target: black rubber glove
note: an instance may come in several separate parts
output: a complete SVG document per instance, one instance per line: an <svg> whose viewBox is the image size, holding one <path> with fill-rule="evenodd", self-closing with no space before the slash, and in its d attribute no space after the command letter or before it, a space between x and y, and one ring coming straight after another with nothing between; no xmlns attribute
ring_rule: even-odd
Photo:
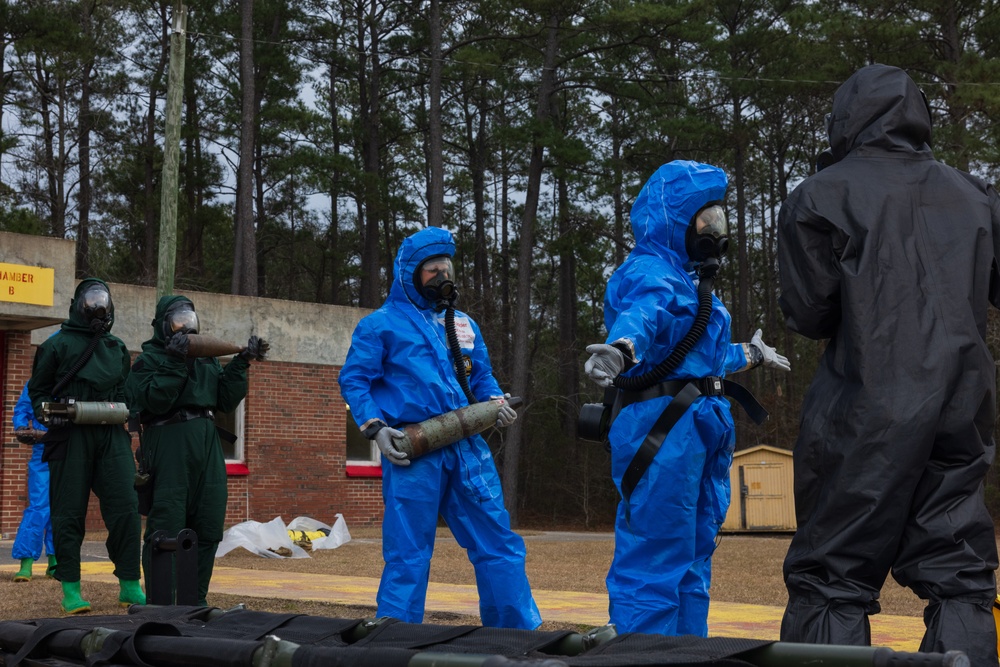
<svg viewBox="0 0 1000 667"><path fill-rule="evenodd" d="M28 427L23 427L15 430L16 439L23 444L34 444L36 440L32 429Z"/></svg>
<svg viewBox="0 0 1000 667"><path fill-rule="evenodd" d="M239 356L248 362L252 360L260 361L265 360L269 349L269 345L266 340L257 336L253 335L248 340L247 346L243 351L239 353Z"/></svg>
<svg viewBox="0 0 1000 667"><path fill-rule="evenodd" d="M186 359L190 343L187 333L179 332L172 336L165 346L166 352L172 356L179 359Z"/></svg>

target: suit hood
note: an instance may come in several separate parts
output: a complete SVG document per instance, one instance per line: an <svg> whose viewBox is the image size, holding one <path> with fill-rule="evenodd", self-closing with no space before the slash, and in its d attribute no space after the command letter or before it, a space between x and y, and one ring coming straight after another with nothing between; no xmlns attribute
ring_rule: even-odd
<svg viewBox="0 0 1000 667"><path fill-rule="evenodd" d="M662 166L647 180L632 207L630 217L636 243L635 252L666 257L670 255L676 256L682 265L689 261L685 240L687 229L694 215L708 203L723 200L728 183L724 170L714 166L690 161L673 161Z"/></svg>
<svg viewBox="0 0 1000 667"><path fill-rule="evenodd" d="M832 112L828 120L829 139L834 161L839 161L852 151L861 147L873 147L888 151L913 153L930 152L931 130L931 118L924 95L910 77L900 68L876 64L860 69L839 87L834 96Z"/></svg>
<svg viewBox="0 0 1000 667"><path fill-rule="evenodd" d="M422 262L430 257L439 256L455 257L455 244L450 231L436 227L428 227L409 236L401 244L394 263L394 278L390 291L389 300L398 301L408 301L421 309L431 309L433 304L417 290L414 280L415 273Z"/></svg>
<svg viewBox="0 0 1000 667"><path fill-rule="evenodd" d="M89 277L83 279L77 286L69 307L69 317L61 325L61 330L81 332L92 336L93 334L88 321L75 305L87 289L95 284L101 285L110 295L110 290L106 282L97 278ZM110 332L114 322L114 309L113 298L109 303L108 313L109 317L105 332Z"/></svg>
<svg viewBox="0 0 1000 667"><path fill-rule="evenodd" d="M166 338L163 328L163 323L166 317L167 313L176 308L182 303L189 304L192 310L195 310L192 301L185 296L177 295L163 295L158 301L154 317L151 323L153 328L153 338L150 340L165 346Z"/></svg>

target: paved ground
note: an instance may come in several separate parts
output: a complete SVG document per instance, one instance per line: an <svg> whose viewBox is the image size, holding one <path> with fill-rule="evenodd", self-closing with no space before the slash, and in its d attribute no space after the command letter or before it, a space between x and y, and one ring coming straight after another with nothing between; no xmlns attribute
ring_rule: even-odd
<svg viewBox="0 0 1000 667"><path fill-rule="evenodd" d="M210 592L253 598L289 598L374 607L378 580L373 578L306 574L259 570L250 571L227 567L216 567ZM778 640L782 608L712 601L709 619L710 635L771 640ZM607 598L603 595L566 591L532 590L544 620L598 626L607 624ZM904 651L916 651L924 629L921 617L879 615L871 618L873 644ZM475 586L431 583L428 588L426 610L478 615L478 596ZM82 576L88 580L116 583L103 543L86 542L83 549ZM0 577L16 571L15 563L0 563ZM0 542L0 553L9 552L10 543ZM574 536L567 534L566 539L571 540Z"/></svg>

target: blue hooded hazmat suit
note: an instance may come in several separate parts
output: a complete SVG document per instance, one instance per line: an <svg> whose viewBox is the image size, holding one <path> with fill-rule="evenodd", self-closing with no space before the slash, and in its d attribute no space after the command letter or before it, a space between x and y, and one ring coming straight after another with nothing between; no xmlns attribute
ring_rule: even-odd
<svg viewBox="0 0 1000 667"><path fill-rule="evenodd" d="M55 551L52 539L52 529L49 502L49 468L47 463L42 461L44 443L37 442L32 445L32 455L28 463L27 478L28 503L24 511L17 531L12 549L12 557L17 560L28 558L38 560L41 556L43 544L46 554L54 555ZM47 431L45 426L36 421L26 383L14 409L12 421L15 430L27 427L42 431Z"/></svg>
<svg viewBox="0 0 1000 667"><path fill-rule="evenodd" d="M525 547L522 539L510 529L509 517L503 503L500 482L490 450L482 437L477 435L423 455L404 467L382 460L384 515L382 532L384 567L377 596L377 616L390 616L411 624L422 621L438 515L442 516L474 566L480 600L481 620L484 626L533 629L542 622L525 573ZM339 376L340 390L360 428L377 419L393 427L414 423L469 405L455 374L444 325L444 313L436 313L414 283L414 273L425 259L440 255L454 256L455 246L450 232L439 228L426 228L405 239L397 254L390 293L383 306L361 320L353 334L351 347ZM456 310L455 323L463 353L471 359L470 388L479 402L503 394L496 380L478 325L467 315Z"/></svg>
<svg viewBox="0 0 1000 667"><path fill-rule="evenodd" d="M729 469L736 440L729 402L722 396L701 396L690 406L669 433L629 500L618 503L615 555L607 577L610 619L619 631L707 636L711 560L716 536L730 503ZM698 305L697 287L685 245L685 235L691 219L706 204L723 200L727 185L726 174L718 167L687 161L675 161L661 166L644 185L631 210L631 222L637 246L609 280L605 296L605 321L609 344L626 339L638 363L625 374L633 377L651 370L668 356L694 324ZM665 380L722 376L747 367L745 347L731 343L730 315L716 296L707 329L684 360ZM623 475L647 433L672 399L666 396L626 405L613 423L609 433L614 483L621 489Z"/></svg>

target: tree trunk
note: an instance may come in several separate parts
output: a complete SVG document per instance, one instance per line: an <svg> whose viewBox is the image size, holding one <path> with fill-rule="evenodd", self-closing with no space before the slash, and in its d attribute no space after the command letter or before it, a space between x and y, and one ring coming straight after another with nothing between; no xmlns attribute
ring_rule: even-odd
<svg viewBox="0 0 1000 667"><path fill-rule="evenodd" d="M233 294L257 296L256 238L253 205L253 175L255 148L255 88L253 42L253 0L240 0L241 35L240 48L240 78L242 94L241 101L241 124L237 178L235 225L236 240L231 290Z"/></svg>
<svg viewBox="0 0 1000 667"><path fill-rule="evenodd" d="M159 6L161 26L160 55L155 71L150 80L145 121L145 131L143 151L144 162L143 167L144 188L143 203L143 221L144 225L142 254L139 262L141 267L141 283L148 285L155 284L156 273L157 235L157 206L159 202L155 195L155 172L157 148L156 135L156 126L158 99L169 58L169 37L171 24L167 9L169 3L161 2Z"/></svg>
<svg viewBox="0 0 1000 667"><path fill-rule="evenodd" d="M474 210L474 229L475 237L473 281L476 302L483 305L481 309L483 321L492 324L494 309L492 301L493 295L486 230L486 192L487 148L486 144L487 128L487 113L485 101L478 95L477 100L470 106L467 99L465 118L466 141L469 153L469 170L471 179ZM498 328L493 326L494 331Z"/></svg>
<svg viewBox="0 0 1000 667"><path fill-rule="evenodd" d="M186 89L184 95L186 114L184 181L185 217L186 223L184 239L184 255L182 259L185 274L194 277L204 276L204 260L203 245L204 225L200 213L203 197L200 172L202 165L201 158L200 128L201 120L198 94L193 67L186 67L185 72ZM192 57L194 49L192 43Z"/></svg>
<svg viewBox="0 0 1000 667"><path fill-rule="evenodd" d="M65 221L59 213L58 196L55 172L56 168L55 143L50 95L50 74L42 69L40 61L36 60L35 67L36 79L39 83L39 93L40 99L39 108L42 124L42 151L44 158L44 165L49 213L49 223L51 235L57 238L65 238Z"/></svg>
<svg viewBox="0 0 1000 667"><path fill-rule="evenodd" d="M625 207L624 198L623 172L621 112L617 105L617 100L613 98L610 105L612 142L612 187L614 222L613 230L615 253L615 267L620 266L625 260L625 243L624 239L625 231L624 211Z"/></svg>
<svg viewBox="0 0 1000 667"><path fill-rule="evenodd" d="M514 393L524 399L526 406L530 408L529 383L529 332L534 240L534 232L542 178L544 150L543 127L549 123L555 83L555 66L559 43L559 16L553 12L548 21L546 47L538 93L533 138L527 177L527 188L519 240L515 320L514 324L512 382ZM518 495L520 452L523 439L524 419L518 419L508 429L503 466L504 473L502 482L505 501L513 527L518 523Z"/></svg>
<svg viewBox="0 0 1000 667"><path fill-rule="evenodd" d="M561 411L563 432L566 437L571 440L575 438L577 417L579 410L578 404L579 386L579 368L577 338L577 317L576 260L572 243L564 243L560 245L558 314L559 364L558 372L560 392L567 402L566 408ZM565 175L561 175L558 180L558 227L560 239L566 239L571 234L569 195Z"/></svg>
<svg viewBox="0 0 1000 667"><path fill-rule="evenodd" d="M428 225L438 227L443 225L444 187L443 149L441 107L442 71L442 33L440 0L430 0L430 10L429 23L431 50L429 89L429 154L430 180L428 198Z"/></svg>
<svg viewBox="0 0 1000 667"><path fill-rule="evenodd" d="M341 254L339 248L339 216L340 172L337 158L340 154L339 111L339 102L336 85L339 76L339 72L332 55L329 70L328 99L331 117L332 148L334 163L328 183L331 205L330 220L326 235L327 243L327 250L323 257L329 258L330 264L329 270L331 287L329 303L340 304L340 278ZM317 301L323 302L317 293Z"/></svg>
<svg viewBox="0 0 1000 667"><path fill-rule="evenodd" d="M380 280L380 226L382 208L379 195L380 165L380 59L377 27L371 18L370 43L366 49L364 16L359 6L358 27L358 54L360 107L359 112L362 130L363 172L362 180L364 208L364 216L359 218L359 224L363 220L362 274L361 279L359 305L364 308L377 308L382 298ZM368 59L366 53L370 53L370 73L368 69ZM371 0L373 14L376 0Z"/></svg>
<svg viewBox="0 0 1000 667"><path fill-rule="evenodd" d="M89 244L89 219L92 201L91 174L91 135L93 124L93 118L90 105L91 83L94 62L92 58L83 66L80 95L78 152L79 160L79 200L76 254L76 264L77 276L82 278L91 275ZM89 33L90 14L86 10L83 16L85 33Z"/></svg>

